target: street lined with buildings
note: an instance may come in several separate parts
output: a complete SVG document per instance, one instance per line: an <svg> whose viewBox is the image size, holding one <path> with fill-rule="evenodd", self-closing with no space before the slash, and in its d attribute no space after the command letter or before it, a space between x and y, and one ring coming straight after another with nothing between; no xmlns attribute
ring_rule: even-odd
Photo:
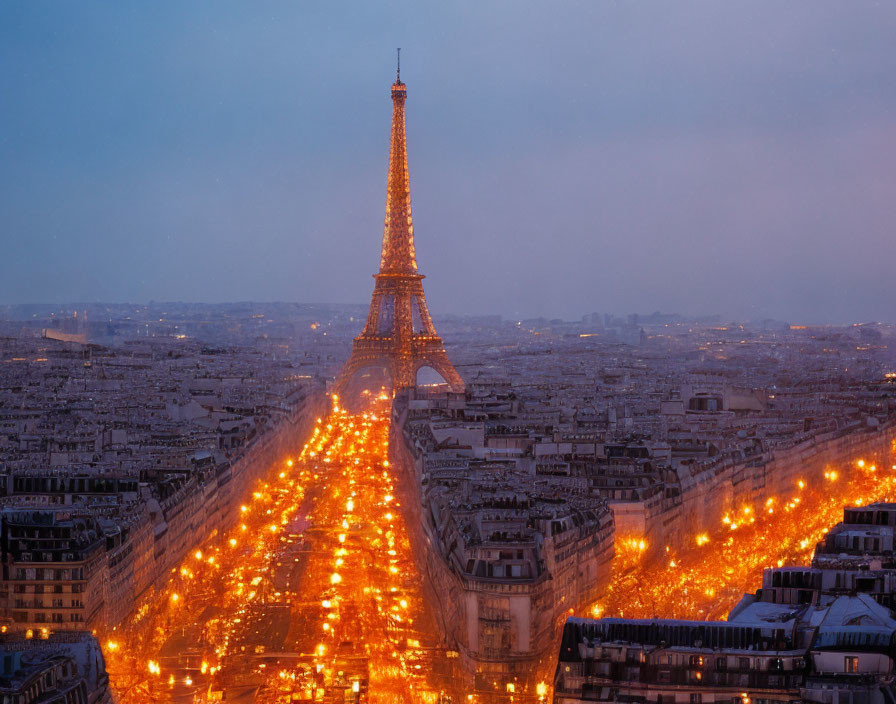
<svg viewBox="0 0 896 704"><path fill-rule="evenodd" d="M241 696L251 701L316 700L433 701L439 697L436 682L450 683L447 655L426 615L388 459L388 397L373 398L369 411L353 415L338 407L316 424L307 445L279 463L239 509L235 528L190 553L163 589L145 602L134 617L106 636L103 643L114 685L127 702L232 700Z"/></svg>
<svg viewBox="0 0 896 704"><path fill-rule="evenodd" d="M881 703L893 702L896 623L893 614L896 597L896 565L893 560L893 527L896 523L896 503L858 503L845 509L841 521L815 545L811 564L800 561L797 566L776 566L763 569L759 588L735 601L727 598L727 620L703 620L707 610L724 606L724 601L700 593L700 585L716 563L716 571L729 572L710 558L688 568L696 598L688 596L688 589L672 579L667 585L673 599L659 599L652 588L658 584L656 569L643 570L642 585L665 616L647 618L636 603L627 618L569 619L564 628L555 681L555 702L614 701L762 702ZM805 527L779 526L784 542ZM774 557L774 548L767 553L758 550L760 557ZM894 483L892 474L883 480L889 488ZM753 544L748 539L743 546L745 555ZM833 505L828 499L821 499L824 509ZM669 618L678 609L680 618ZM685 602L694 612L681 608Z"/></svg>

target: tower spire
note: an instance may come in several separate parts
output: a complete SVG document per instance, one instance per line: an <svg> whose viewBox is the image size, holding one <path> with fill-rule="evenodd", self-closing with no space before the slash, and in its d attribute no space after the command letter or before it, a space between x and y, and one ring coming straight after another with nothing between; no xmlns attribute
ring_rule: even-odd
<svg viewBox="0 0 896 704"><path fill-rule="evenodd" d="M400 55L401 47L397 48L397 78L396 82L401 84L400 75Z"/></svg>
<svg viewBox="0 0 896 704"><path fill-rule="evenodd" d="M391 89L393 108L387 187L387 198L380 270L379 274L413 274L417 273L406 145L405 112L405 104L407 96L407 86L400 81L400 62L397 78Z"/></svg>

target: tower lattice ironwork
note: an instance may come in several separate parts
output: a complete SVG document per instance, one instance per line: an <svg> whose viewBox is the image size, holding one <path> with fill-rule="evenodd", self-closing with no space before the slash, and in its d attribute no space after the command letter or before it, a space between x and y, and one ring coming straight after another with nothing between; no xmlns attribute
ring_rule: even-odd
<svg viewBox="0 0 896 704"><path fill-rule="evenodd" d="M393 107L385 223L379 273L374 275L375 285L365 329L354 339L352 353L333 386L341 394L355 375L365 368L380 367L388 370L394 390L415 386L418 371L423 367L430 367L440 374L454 391L463 391L463 381L449 360L429 314L422 284L423 275L418 273L414 242L406 143L405 120L406 85L400 81L400 63L396 80L391 89Z"/></svg>

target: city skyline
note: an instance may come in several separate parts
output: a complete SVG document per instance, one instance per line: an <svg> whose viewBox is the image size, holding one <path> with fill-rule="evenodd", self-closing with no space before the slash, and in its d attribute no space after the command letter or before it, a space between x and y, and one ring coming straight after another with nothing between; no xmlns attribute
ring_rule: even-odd
<svg viewBox="0 0 896 704"><path fill-rule="evenodd" d="M385 175L384 136L389 120L382 84L392 75L395 45L405 47L404 73L415 89L408 108L414 208L421 239L418 253L434 314L476 312L573 318L592 311L674 311L747 319L773 317L802 322L888 321L896 287L884 268L894 247L886 225L892 221L894 97L886 88L894 59L886 47L896 16L887 6L849 13L836 5L717 7L706 4L675 10L570 5L515 15L499 5L458 16L396 4L348 14L273 4L264 17L234 9L221 15L194 8L154 16L141 8L82 6L70 15L21 6L2 9L3 92L14 97L0 119L5 137L0 143L0 206L5 213L2 302L97 300L287 300L362 304L368 296L370 267L380 245Z"/></svg>

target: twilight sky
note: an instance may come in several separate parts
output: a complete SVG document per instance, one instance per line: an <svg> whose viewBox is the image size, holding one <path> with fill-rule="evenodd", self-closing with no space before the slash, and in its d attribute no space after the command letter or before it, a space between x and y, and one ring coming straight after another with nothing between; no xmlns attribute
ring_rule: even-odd
<svg viewBox="0 0 896 704"><path fill-rule="evenodd" d="M573 2L199 2L42 2L7 0L0 8L0 302L293 300L305 302L365 302L370 298L382 234L395 47L402 46L402 77L408 85L408 141L417 251L431 311L439 313L494 313L574 318L588 312L662 311L813 322L896 319L896 3L803 1Z"/></svg>

